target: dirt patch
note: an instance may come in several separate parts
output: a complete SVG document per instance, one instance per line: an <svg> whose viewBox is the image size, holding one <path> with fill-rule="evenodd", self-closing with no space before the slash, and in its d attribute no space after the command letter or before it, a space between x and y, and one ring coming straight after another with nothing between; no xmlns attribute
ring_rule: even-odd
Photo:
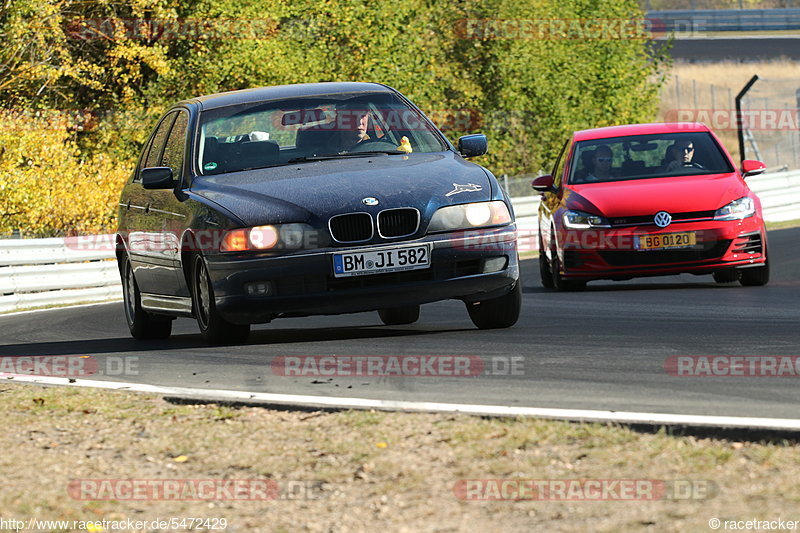
<svg viewBox="0 0 800 533"><path fill-rule="evenodd" d="M175 404L150 395L64 388L49 388L5 383L0 386L0 414L3 418L0 503L3 520L148 520L176 518L225 518L228 532L271 531L343 532L348 531L708 531L708 519L800 518L790 516L800 498L797 481L800 447L789 441L753 442L640 432L612 425L436 414L405 414L362 411L325 412L287 411L208 404ZM464 501L464 480L551 480L588 488L587 480L651 480L668 488L655 499L583 502L578 496L592 496L587 490L568 502L553 492L549 501ZM136 500L120 487L134 479L163 489L165 481L186 480L196 490L198 480L268 480L274 490L269 499L229 497L192 501ZM489 482L470 494L492 498ZM710 491L676 491L676 487L711 487ZM178 529L148 527L143 531L174 531ZM189 498L210 494L188 491Z"/></svg>

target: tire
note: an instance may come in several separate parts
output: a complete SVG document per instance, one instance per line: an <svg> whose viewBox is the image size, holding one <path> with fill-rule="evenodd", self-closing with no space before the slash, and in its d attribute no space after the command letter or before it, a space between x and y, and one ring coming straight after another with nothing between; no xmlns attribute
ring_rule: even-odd
<svg viewBox="0 0 800 533"><path fill-rule="evenodd" d="M551 271L552 285L557 291L579 291L585 288L587 282L582 280L569 280L562 277L560 272L561 267L557 252L554 250L551 252L552 256L552 263L550 267Z"/></svg>
<svg viewBox="0 0 800 533"><path fill-rule="evenodd" d="M713 274L713 278L716 283L722 284L727 283L731 283L739 281L740 271L736 269L727 269L725 270L715 271Z"/></svg>
<svg viewBox="0 0 800 533"><path fill-rule="evenodd" d="M552 288L554 287L552 274L549 263L543 248L543 242L540 235L539 240L539 267L541 283L546 288Z"/></svg>
<svg viewBox="0 0 800 533"><path fill-rule="evenodd" d="M768 284L770 276L768 259L763 266L743 269L741 271L741 276L739 281L742 286L764 286Z"/></svg>
<svg viewBox="0 0 800 533"><path fill-rule="evenodd" d="M241 325L228 322L219 314L216 308L212 284L203 257L199 254L194 256L192 267L192 294L194 313L203 339L211 344L230 343L237 343L246 341L249 336L250 324Z"/></svg>
<svg viewBox="0 0 800 533"><path fill-rule="evenodd" d="M518 320L521 310L522 293L521 288L521 282L518 280L512 290L504 296L476 303L467 303L467 308L470 318L476 327L480 329L490 329L507 328L513 326Z"/></svg>
<svg viewBox="0 0 800 533"><path fill-rule="evenodd" d="M121 271L123 290L123 303L126 319L131 334L136 340L163 339L170 337L172 326L172 318L166 317L157 317L144 310L141 305L141 294L138 287L129 258L125 255L122 262Z"/></svg>
<svg viewBox="0 0 800 533"><path fill-rule="evenodd" d="M382 309L377 312L382 322L386 325L405 325L414 323L419 319L420 311L420 305L413 305L409 306Z"/></svg>

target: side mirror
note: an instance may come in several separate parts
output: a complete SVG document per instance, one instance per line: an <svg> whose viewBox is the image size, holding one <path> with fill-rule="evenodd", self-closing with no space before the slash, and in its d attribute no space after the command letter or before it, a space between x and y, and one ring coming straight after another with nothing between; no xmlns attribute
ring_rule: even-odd
<svg viewBox="0 0 800 533"><path fill-rule="evenodd" d="M172 169L168 167L152 167L141 170L141 176L142 184L144 189L171 189L175 187L175 183L173 177Z"/></svg>
<svg viewBox="0 0 800 533"><path fill-rule="evenodd" d="M459 137L457 147L459 152L463 157L467 158L480 156L486 154L488 150L488 142L486 136L483 134L473 134Z"/></svg>
<svg viewBox="0 0 800 533"><path fill-rule="evenodd" d="M555 190L554 185L554 181L552 175L544 175L536 178L532 181L531 185L532 189L540 193L551 192Z"/></svg>
<svg viewBox="0 0 800 533"><path fill-rule="evenodd" d="M766 170L766 166L763 162L755 160L744 160L742 163L742 173L743 177L746 177L761 174Z"/></svg>

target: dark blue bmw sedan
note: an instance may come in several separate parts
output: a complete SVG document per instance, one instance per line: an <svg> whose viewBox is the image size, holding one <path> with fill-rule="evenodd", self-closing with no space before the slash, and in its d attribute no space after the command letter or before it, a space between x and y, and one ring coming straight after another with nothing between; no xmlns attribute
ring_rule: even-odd
<svg viewBox="0 0 800 533"><path fill-rule="evenodd" d="M321 83L253 89L205 96L177 103L160 119L144 147L134 173L120 195L117 253L123 283L125 316L134 338L167 338L175 317L194 317L208 342L241 342L247 338L251 324L270 322L273 318L374 311L387 326L416 322L421 304L448 299L463 300L473 323L480 328L510 327L517 321L522 303L514 218L510 201L488 170L466 160L486 153L487 141L484 135L461 136L456 149L419 109L393 88L374 83Z"/></svg>

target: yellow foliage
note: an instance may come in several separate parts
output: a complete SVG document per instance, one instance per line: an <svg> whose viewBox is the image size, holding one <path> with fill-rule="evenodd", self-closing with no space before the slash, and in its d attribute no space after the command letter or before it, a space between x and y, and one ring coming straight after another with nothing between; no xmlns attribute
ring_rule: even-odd
<svg viewBox="0 0 800 533"><path fill-rule="evenodd" d="M70 123L65 116L11 116L7 114L0 118L0 235L19 229L23 235L52 235L101 233L113 230L119 192L131 169L101 154L83 159L70 131Z"/></svg>

